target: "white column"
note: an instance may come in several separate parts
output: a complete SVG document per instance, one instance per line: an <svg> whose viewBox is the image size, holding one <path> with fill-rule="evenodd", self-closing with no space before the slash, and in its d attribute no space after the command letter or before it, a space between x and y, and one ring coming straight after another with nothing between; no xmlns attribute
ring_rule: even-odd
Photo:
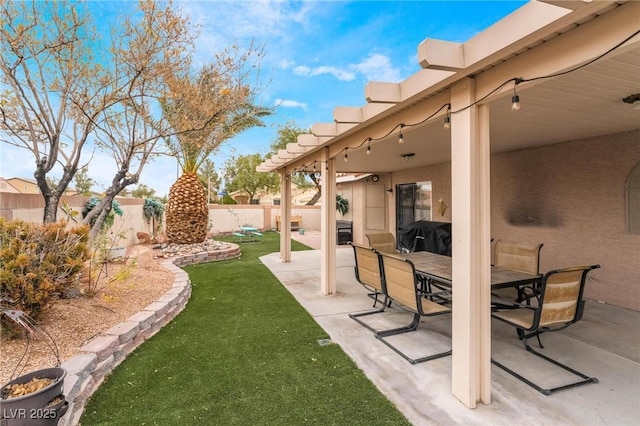
<svg viewBox="0 0 640 426"><path fill-rule="evenodd" d="M472 106L452 115L451 137L452 213L452 276L454 285L453 298L452 333L452 393L469 408L475 408L477 401L488 403L490 399L490 382L490 336L489 308L490 292L490 249L489 184L489 155L488 126L488 113L485 106L482 110L483 132L479 129L478 106ZM465 79L453 85L451 91L451 109L456 111L468 106L475 101L475 82L471 79Z"/></svg>
<svg viewBox="0 0 640 426"><path fill-rule="evenodd" d="M488 104L478 105L478 125L477 158L478 162L477 177L478 225L477 232L478 238L474 241L477 245L480 277L479 295L477 308L479 316L479 343L480 347L478 364L479 370L479 401L485 404L490 404L491 400L491 258L491 223L490 184L490 125L489 120L490 109Z"/></svg>
<svg viewBox="0 0 640 426"><path fill-rule="evenodd" d="M291 261L291 189L290 178L285 168L280 173L281 182L280 191L281 196L280 209L280 258L283 263Z"/></svg>
<svg viewBox="0 0 640 426"><path fill-rule="evenodd" d="M321 294L328 295L336 293L336 187L335 158L328 158L328 149L325 152L325 167L322 168L321 203Z"/></svg>

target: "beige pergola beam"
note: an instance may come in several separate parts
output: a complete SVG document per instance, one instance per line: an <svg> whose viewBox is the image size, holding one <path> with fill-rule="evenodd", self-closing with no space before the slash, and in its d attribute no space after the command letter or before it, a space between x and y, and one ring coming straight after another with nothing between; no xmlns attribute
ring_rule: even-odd
<svg viewBox="0 0 640 426"><path fill-rule="evenodd" d="M399 83L379 82L374 81L366 84L365 87L365 98L367 102L372 103L380 102L387 103L397 103L401 101L400 85Z"/></svg>
<svg viewBox="0 0 640 426"><path fill-rule="evenodd" d="M360 123L363 121L362 110L360 107L336 107L333 112L334 120L337 123Z"/></svg>
<svg viewBox="0 0 640 426"><path fill-rule="evenodd" d="M311 148L309 147L305 147L301 146L297 143L288 143L286 146L286 151L291 154L302 154L310 150Z"/></svg>

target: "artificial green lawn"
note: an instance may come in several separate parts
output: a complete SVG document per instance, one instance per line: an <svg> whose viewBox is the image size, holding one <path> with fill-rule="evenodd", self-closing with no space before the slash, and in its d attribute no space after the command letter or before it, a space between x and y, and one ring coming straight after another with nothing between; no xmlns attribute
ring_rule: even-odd
<svg viewBox="0 0 640 426"><path fill-rule="evenodd" d="M192 296L185 309L179 316L131 354L100 387L88 403L81 421L82 425L303 425L401 425L409 423L364 375L338 345L321 346L317 341L329 337L260 261L258 257L279 250L279 233L266 232L263 244L242 244L242 258L186 267L192 284ZM292 250L309 249L292 240Z"/></svg>

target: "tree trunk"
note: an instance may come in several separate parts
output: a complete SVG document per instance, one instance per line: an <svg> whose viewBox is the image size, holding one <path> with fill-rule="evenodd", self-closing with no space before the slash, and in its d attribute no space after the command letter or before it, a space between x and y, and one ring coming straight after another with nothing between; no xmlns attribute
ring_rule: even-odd
<svg viewBox="0 0 640 426"><path fill-rule="evenodd" d="M52 189L46 180L47 173L54 167L50 157L45 157L37 163L34 177L41 192L45 202L43 219L43 223L52 223L57 221L57 211L61 197L64 193L76 172L79 157L73 162L64 167L64 171L61 179L56 187Z"/></svg>
<svg viewBox="0 0 640 426"><path fill-rule="evenodd" d="M305 204L308 205L315 205L321 197L321 192L319 189L314 196Z"/></svg>
<svg viewBox="0 0 640 426"><path fill-rule="evenodd" d="M321 187L319 182L317 178L316 177L315 173L309 173L308 176L313 182L315 185L316 191L317 191L315 195L308 201L306 205L314 205L318 202L321 197Z"/></svg>
<svg viewBox="0 0 640 426"><path fill-rule="evenodd" d="M108 215L111 210L113 201L118 194L125 188L130 185L138 183L140 175L136 174L126 177L129 169L128 165L124 165L116 174L111 185L107 190L104 197L96 207L89 212L83 220L83 223L90 224L93 217L97 217L89 233L90 244L92 244L102 229L102 227Z"/></svg>

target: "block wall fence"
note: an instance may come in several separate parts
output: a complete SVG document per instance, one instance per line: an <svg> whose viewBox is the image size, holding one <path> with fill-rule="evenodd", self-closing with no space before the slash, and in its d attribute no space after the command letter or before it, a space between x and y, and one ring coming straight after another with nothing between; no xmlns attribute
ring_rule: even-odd
<svg viewBox="0 0 640 426"><path fill-rule="evenodd" d="M219 205L209 204L209 231L213 236L229 234L241 226L252 226L264 230L276 229L276 216L280 215L280 206L274 205ZM29 222L41 223L44 212L44 200L40 194L26 194L0 193L0 216L8 220L19 219ZM133 245L138 243L136 232L144 232L153 233L152 224L145 222L142 209L145 200L132 198L116 197L124 212L123 216L116 216L111 231L125 234L123 245ZM291 215L298 215L302 217L301 227L310 230L320 230L320 206L292 206ZM63 196L61 201L66 201L73 209L80 212L85 204L89 197L81 196ZM66 214L59 208L57 218L61 220L66 218ZM74 221L69 221L69 227L76 226Z"/></svg>

